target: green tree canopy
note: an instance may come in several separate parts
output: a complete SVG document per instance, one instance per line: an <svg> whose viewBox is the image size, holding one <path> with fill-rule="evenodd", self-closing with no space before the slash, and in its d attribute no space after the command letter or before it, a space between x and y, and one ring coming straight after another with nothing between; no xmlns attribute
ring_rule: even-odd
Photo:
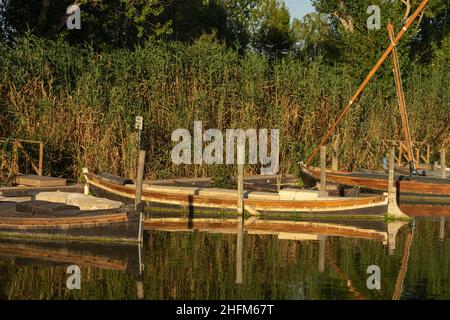
<svg viewBox="0 0 450 320"><path fill-rule="evenodd" d="M266 54L271 58L278 58L289 53L293 46L294 42L293 32L289 12L286 7L284 1L272 0L261 0L255 12L254 32L253 45L255 49Z"/></svg>
<svg viewBox="0 0 450 320"><path fill-rule="evenodd" d="M390 42L386 28L389 22L393 23L397 33L404 24L407 18L411 16L422 0L395 0L391 1L375 0L312 0L317 12L326 16L329 22L329 30L322 31L325 37L331 34L332 50L338 49L333 54L333 60L342 62L351 65L361 66L361 72L366 73ZM432 56L432 46L441 47L443 42L447 39L450 21L448 0L434 0L429 3L426 8L405 34L398 48L403 65L408 63L412 57L421 59ZM368 29L367 21L372 13L367 9L373 5L377 5L380 9L380 29Z"/></svg>

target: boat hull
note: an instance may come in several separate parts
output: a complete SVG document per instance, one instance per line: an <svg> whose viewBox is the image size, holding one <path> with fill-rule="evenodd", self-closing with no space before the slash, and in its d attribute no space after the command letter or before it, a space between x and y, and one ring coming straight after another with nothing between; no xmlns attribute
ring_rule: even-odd
<svg viewBox="0 0 450 320"><path fill-rule="evenodd" d="M273 194L266 193L268 198L264 199L264 194L259 194L259 198L252 198L248 193L244 201L246 208L251 208L259 212L278 213L317 214L325 215L329 214L350 215L384 215L387 211L387 200L385 196L353 198L336 198L320 200L307 200L303 201L293 200L292 201L275 199ZM212 208L224 211L232 211L237 209L237 198L227 195L218 195L210 196L200 195L194 190L189 195L188 189L178 188L170 192L159 192L146 190L144 189L142 193L142 200L145 202L169 205L173 205L191 209ZM119 185L105 180L98 176L90 173L87 177L90 188L94 195L124 202L134 202L135 194L135 188L128 186Z"/></svg>
<svg viewBox="0 0 450 320"><path fill-rule="evenodd" d="M401 196L400 200L409 198L432 197L437 199L440 198L444 201L450 198L450 179L446 179L429 177L412 177L401 175L396 177L396 186L398 191ZM326 177L327 182L353 187L359 187L365 189L386 192L388 191L388 174L335 172L327 170ZM307 168L302 168L302 179L305 184L310 184L315 183L320 180L320 168L309 167Z"/></svg>
<svg viewBox="0 0 450 320"><path fill-rule="evenodd" d="M16 213L14 209L15 203L0 202L0 237L15 238L50 239L73 241L90 241L111 242L132 243L138 241L139 231L139 215L135 213L129 213L118 210L105 210L89 212L81 212L78 214L66 216L62 215L46 216L38 216Z"/></svg>

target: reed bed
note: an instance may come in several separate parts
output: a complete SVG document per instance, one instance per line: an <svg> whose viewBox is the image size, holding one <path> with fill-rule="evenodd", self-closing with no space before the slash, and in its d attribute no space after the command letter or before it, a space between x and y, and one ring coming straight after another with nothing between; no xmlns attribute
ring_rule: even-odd
<svg viewBox="0 0 450 320"><path fill-rule="evenodd" d="M204 38L192 44L151 42L132 51L118 50L107 52L95 52L89 45L74 47L62 41L50 41L29 36L15 40L14 46L0 46L0 137L33 139L45 141L44 173L80 180L82 167L86 166L94 171L99 170L132 177L136 169L136 132L134 128L134 117L141 114L144 118L143 145L148 153L146 172L149 178L186 177L211 175L213 168L201 165L178 166L171 163L170 153L172 148L171 135L175 129L186 128L192 132L194 121L201 120L205 129L210 128L226 129L231 128L280 128L280 155L283 171L295 172L298 163L307 157L349 99L361 80L350 77L351 69L360 66L328 65L319 60L307 62L291 57L274 62L259 54L249 53L242 55L209 38ZM390 60L370 85L339 127L337 134L341 141L340 164L347 169L376 169L381 167L381 159L387 150L382 141L388 139L402 139L401 124ZM448 60L442 58L427 66L416 64L403 72L405 92L413 139L427 141L436 152L432 158L437 160L437 149L450 146L450 82ZM254 173L258 173L258 166L247 168Z"/></svg>

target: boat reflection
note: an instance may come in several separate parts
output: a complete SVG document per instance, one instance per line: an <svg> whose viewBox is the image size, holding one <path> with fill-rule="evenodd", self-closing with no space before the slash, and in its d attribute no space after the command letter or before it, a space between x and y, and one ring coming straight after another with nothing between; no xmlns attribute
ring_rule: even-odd
<svg viewBox="0 0 450 320"><path fill-rule="evenodd" d="M142 273L142 262L139 260L142 253L142 245L121 245L90 243L76 242L58 242L36 241L9 239L5 238L0 240L0 259L12 261L16 265L56 266L75 265L82 267L92 267L104 270L117 270L140 274Z"/></svg>
<svg viewBox="0 0 450 320"><path fill-rule="evenodd" d="M0 239L0 261L3 267L2 276L7 280L0 294L8 297L55 298L187 299L381 299L447 298L448 291L438 291L448 283L447 271L449 246L449 217L417 217L414 221L387 223L381 220L312 220L294 221L251 218L247 219L208 217L165 217L159 216L147 217L145 224L144 248L136 246L121 246L106 244L37 242ZM66 267L73 264L80 266L84 275L81 291L65 290ZM370 290L367 286L367 268L372 265L380 266L381 273L381 290ZM442 284L436 290L435 282Z"/></svg>
<svg viewBox="0 0 450 320"><path fill-rule="evenodd" d="M318 243L318 259L317 270L321 273L325 271L326 265L328 240L333 237L343 237L376 241L381 242L386 247L389 255L393 255L396 249L397 237L398 233L410 223L405 221L396 221L389 223L379 220L359 220L355 219L343 220L316 220L294 221L260 219L252 217L244 221L241 217L220 219L207 217L201 218L191 218L170 217L163 218L159 215L147 217L145 221L145 231L150 232L155 231L178 232L190 232L194 231L218 234L231 234L236 233L236 284L244 283L243 266L244 239L245 235L275 235L281 241L313 241ZM331 258L331 265L335 265Z"/></svg>

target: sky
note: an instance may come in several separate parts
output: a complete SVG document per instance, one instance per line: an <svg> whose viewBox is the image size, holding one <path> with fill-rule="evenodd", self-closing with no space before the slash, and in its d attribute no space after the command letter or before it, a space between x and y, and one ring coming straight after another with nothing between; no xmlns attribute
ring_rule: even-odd
<svg viewBox="0 0 450 320"><path fill-rule="evenodd" d="M306 14L314 11L314 8L313 8L310 0L285 0L286 5L289 9L292 18L297 18L301 19Z"/></svg>

